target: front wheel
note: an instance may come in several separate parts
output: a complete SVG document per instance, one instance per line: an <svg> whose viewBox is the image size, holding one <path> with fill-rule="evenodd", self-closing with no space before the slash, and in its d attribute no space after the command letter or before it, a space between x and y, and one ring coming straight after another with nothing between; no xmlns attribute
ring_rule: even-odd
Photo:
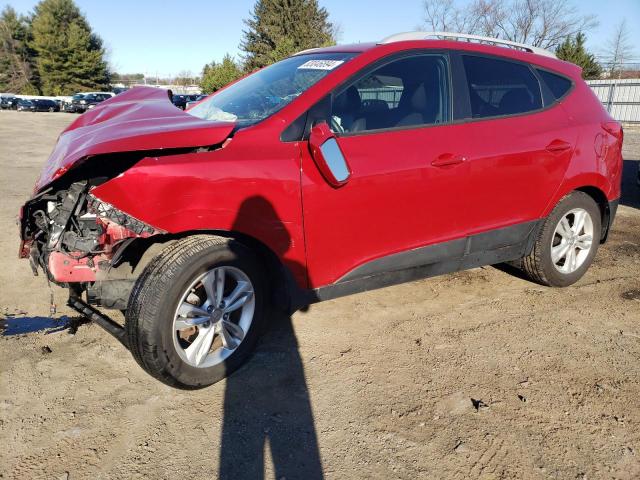
<svg viewBox="0 0 640 480"><path fill-rule="evenodd" d="M521 261L522 270L533 280L548 286L563 287L573 284L581 278L592 263L598 248L601 236L601 215L599 207L593 199L585 193L576 190L563 198L556 206L548 217L538 233L532 252Z"/></svg>
<svg viewBox="0 0 640 480"><path fill-rule="evenodd" d="M126 328L131 352L140 365L152 376L173 387L191 389L206 387L226 377L242 365L253 349L265 320L265 284L260 262L249 249L233 240L209 235L198 235L180 240L165 249L147 266L134 287L126 313Z"/></svg>

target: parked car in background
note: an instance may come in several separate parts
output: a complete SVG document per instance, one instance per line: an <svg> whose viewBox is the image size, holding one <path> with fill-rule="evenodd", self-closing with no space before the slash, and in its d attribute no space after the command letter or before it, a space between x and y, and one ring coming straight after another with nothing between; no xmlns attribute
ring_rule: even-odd
<svg viewBox="0 0 640 480"><path fill-rule="evenodd" d="M71 102L65 104L64 111L72 113L82 113L93 108L102 101L112 98L115 94L111 92L87 92L85 93L78 93L73 96Z"/></svg>
<svg viewBox="0 0 640 480"><path fill-rule="evenodd" d="M60 111L59 105L56 101L49 99L19 99L17 109L19 111L46 112L55 112Z"/></svg>
<svg viewBox="0 0 640 480"><path fill-rule="evenodd" d="M31 101L34 105L34 111L42 112L46 111L51 112L60 112L60 106L58 102L54 100L48 99L35 99Z"/></svg>
<svg viewBox="0 0 640 480"><path fill-rule="evenodd" d="M62 133L35 186L33 196L20 210L21 254L50 281L69 289L69 305L117 337L149 374L171 386L193 390L217 382L243 365L275 308L288 313L311 303L435 275L504 262L518 266L531 280L547 286L566 287L582 278L611 229L621 193L623 131L581 78L581 69L540 48L503 40L460 34L414 32L395 35L380 41L307 50L251 74L183 112L171 105L166 90L136 87L77 119ZM124 327L93 306L126 311ZM569 296L591 295L588 290L574 290Z"/></svg>
<svg viewBox="0 0 640 480"><path fill-rule="evenodd" d="M70 113L76 113L76 108L79 104L79 101L83 99L84 95L80 93L78 93L74 95L67 101L63 102L63 111Z"/></svg>
<svg viewBox="0 0 640 480"><path fill-rule="evenodd" d="M34 108L33 103L31 100L25 99L18 99L17 105L16 108L17 111L35 111Z"/></svg>
<svg viewBox="0 0 640 480"><path fill-rule="evenodd" d="M174 94L172 98L172 103L177 107L183 110L185 110L187 106L187 102L194 101L199 96L195 94Z"/></svg>
<svg viewBox="0 0 640 480"><path fill-rule="evenodd" d="M186 109L190 108L196 104L200 101L206 98L209 95L204 94L200 94L202 95L198 95L192 100L187 101L185 109Z"/></svg>
<svg viewBox="0 0 640 480"><path fill-rule="evenodd" d="M3 96L1 97L0 98L0 109L5 110L13 109L15 110L17 108L18 98L14 96Z"/></svg>

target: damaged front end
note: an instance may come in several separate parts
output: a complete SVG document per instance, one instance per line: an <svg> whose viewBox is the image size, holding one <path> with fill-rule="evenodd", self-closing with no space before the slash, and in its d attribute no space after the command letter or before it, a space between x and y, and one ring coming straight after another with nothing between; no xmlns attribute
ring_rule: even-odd
<svg viewBox="0 0 640 480"><path fill-rule="evenodd" d="M92 195L93 189L119 176L145 158L154 158L216 149L228 141L235 128L234 122L217 122L200 119L179 110L170 101L171 93L157 88L137 87L103 102L78 118L62 132L35 185L35 194L20 210L21 244L19 254L20 258L29 258L35 275L42 269L50 282L69 288L77 299L82 292L87 292L87 300L95 305L122 310L126 309L129 293L145 262L166 239L155 242L164 231L141 221ZM124 251L130 252L128 259L124 258ZM144 239L154 236L153 241Z"/></svg>
<svg viewBox="0 0 640 480"><path fill-rule="evenodd" d="M19 253L20 258L29 258L34 274L38 275L40 269L45 273L49 281L77 292L87 291L92 303L122 310L126 308L126 295L120 293L114 299L95 294L102 291L101 282L109 281L109 274L118 264L124 250L133 240L147 238L165 232L138 220L111 205L100 200L91 194L92 185L89 180L75 182L61 190L46 189L24 205L21 212L21 245ZM130 279L119 288L130 289L132 283Z"/></svg>

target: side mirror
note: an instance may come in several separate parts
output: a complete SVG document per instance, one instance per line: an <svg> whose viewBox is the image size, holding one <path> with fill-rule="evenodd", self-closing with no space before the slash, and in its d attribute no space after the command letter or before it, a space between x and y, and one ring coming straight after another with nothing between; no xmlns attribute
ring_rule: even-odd
<svg viewBox="0 0 640 480"><path fill-rule="evenodd" d="M311 130L309 138L309 146L312 157L322 175L325 179L332 187L337 188L343 186L348 180L351 174L351 170L336 140L335 136L327 124L323 122L313 127Z"/></svg>

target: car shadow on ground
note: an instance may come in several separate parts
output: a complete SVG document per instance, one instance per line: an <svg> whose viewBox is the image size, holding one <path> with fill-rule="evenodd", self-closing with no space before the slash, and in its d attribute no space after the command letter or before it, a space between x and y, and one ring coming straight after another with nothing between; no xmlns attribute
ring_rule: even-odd
<svg viewBox="0 0 640 480"><path fill-rule="evenodd" d="M639 176L638 169L640 164L640 160L636 159L624 160L622 179L622 191L620 204L640 209L640 187L638 184Z"/></svg>
<svg viewBox="0 0 640 480"><path fill-rule="evenodd" d="M46 333L51 333L68 328L70 320L68 316L63 316L56 318L50 317L36 316L32 317L8 315L4 318L0 319L0 331L3 336L8 336L19 335L43 331Z"/></svg>
<svg viewBox="0 0 640 480"><path fill-rule="evenodd" d="M304 369L290 315L272 310L269 314L268 330L261 339L254 354L242 368L227 378L224 396L224 408L219 457L219 479L263 479L265 474L265 462L272 462L275 478L315 480L323 478L318 442ZM232 230L246 231L252 222L258 221L270 226L274 234L271 247L280 258L290 249L291 241L288 230L270 202L262 196L253 196L244 200L238 211ZM303 266L288 263L290 271L304 271Z"/></svg>

